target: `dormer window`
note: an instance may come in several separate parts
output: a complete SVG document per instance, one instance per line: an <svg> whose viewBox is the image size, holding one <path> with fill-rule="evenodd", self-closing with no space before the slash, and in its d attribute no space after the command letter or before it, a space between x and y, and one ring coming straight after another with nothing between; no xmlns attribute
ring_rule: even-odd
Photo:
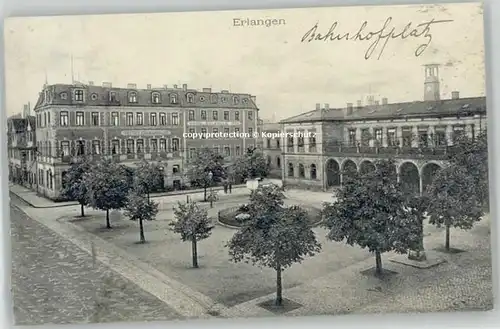
<svg viewBox="0 0 500 329"><path fill-rule="evenodd" d="M202 103L203 102L205 101L205 96L200 96L199 99Z"/></svg>
<svg viewBox="0 0 500 329"><path fill-rule="evenodd" d="M84 91L80 89L78 89L74 91L74 97L75 101L83 101L84 99Z"/></svg>
<svg viewBox="0 0 500 329"><path fill-rule="evenodd" d="M92 93L94 94L91 94L91 99L95 101L96 100L98 99L98 95L96 93Z"/></svg>
<svg viewBox="0 0 500 329"><path fill-rule="evenodd" d="M217 95L216 94L212 94L211 97L211 102L213 103L217 103Z"/></svg>
<svg viewBox="0 0 500 329"><path fill-rule="evenodd" d="M239 98L236 96L234 96L233 99L233 104L238 104L239 102Z"/></svg>
<svg viewBox="0 0 500 329"><path fill-rule="evenodd" d="M247 104L248 103L248 99L246 98L245 97L242 101L243 104Z"/></svg>
<svg viewBox="0 0 500 329"><path fill-rule="evenodd" d="M177 102L177 94L170 94L170 103L172 104L176 104Z"/></svg>
<svg viewBox="0 0 500 329"><path fill-rule="evenodd" d="M129 103L136 103L137 101L137 93L135 92L129 92L128 97Z"/></svg>
<svg viewBox="0 0 500 329"><path fill-rule="evenodd" d="M186 97L188 103L194 103L194 95L192 94L187 94Z"/></svg>
<svg viewBox="0 0 500 329"><path fill-rule="evenodd" d="M116 102L117 98L116 100L116 92L109 92L109 101L112 102Z"/></svg>
<svg viewBox="0 0 500 329"><path fill-rule="evenodd" d="M224 103L226 102L226 97L221 97L221 102Z"/></svg>
<svg viewBox="0 0 500 329"><path fill-rule="evenodd" d="M66 92L62 92L61 94L60 92L60 97L62 100L66 100L67 98L67 93Z"/></svg>
<svg viewBox="0 0 500 329"><path fill-rule="evenodd" d="M151 98L152 96L152 103L155 104L159 104L160 102L160 94L157 92L153 92Z"/></svg>

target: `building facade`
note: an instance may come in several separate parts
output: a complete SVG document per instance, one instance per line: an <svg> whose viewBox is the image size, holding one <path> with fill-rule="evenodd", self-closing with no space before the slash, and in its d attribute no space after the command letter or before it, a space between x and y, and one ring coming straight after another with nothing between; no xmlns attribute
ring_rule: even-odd
<svg viewBox="0 0 500 329"><path fill-rule="evenodd" d="M187 85L170 87L154 88L149 85L144 89L138 88L136 84L128 84L126 88L117 88L106 82L99 86L87 83L45 85L33 110L36 114L37 130L37 148L38 152L37 171L39 177L49 177L48 180L39 180L38 192L51 199L59 199L64 176L74 158L78 156L86 156L96 160L105 156L133 168L142 159L157 163L164 172L164 185L179 188L190 183L185 175L188 161L194 149L203 146L208 146L226 154L228 161L239 154L246 145L255 144L255 138L214 138L210 140L192 137L189 133L219 132L254 132L257 128L258 109L255 104L255 97L248 94L234 94L227 91L213 92L209 87L200 91L188 89Z"/></svg>
<svg viewBox="0 0 500 329"><path fill-rule="evenodd" d="M267 163L269 167L269 177L274 178L282 178L282 147L281 128L281 124L277 123L264 123L262 126L262 135L261 133L262 141L262 148L263 154L266 159Z"/></svg>
<svg viewBox="0 0 500 329"><path fill-rule="evenodd" d="M389 103L386 97L381 102L371 99L364 106L359 100L356 105L349 103L344 108L330 108L328 104L316 104L316 110L282 121L282 130L289 135L283 139L283 154L282 179L286 185L319 190L327 190L341 185L344 175L348 175L350 171L358 171L369 170L377 159L390 157L395 160L398 179L422 193L438 169L444 166L449 153L458 137L463 134L473 138L486 129L486 97L474 97L460 98L459 91L453 91L449 99L440 99L438 65L427 65L425 69L424 92L424 100L400 103Z"/></svg>
<svg viewBox="0 0 500 329"><path fill-rule="evenodd" d="M9 181L22 185L26 187L32 188L37 185L36 168L36 128L35 117L28 115L24 117L12 117L7 119L7 140L9 164Z"/></svg>

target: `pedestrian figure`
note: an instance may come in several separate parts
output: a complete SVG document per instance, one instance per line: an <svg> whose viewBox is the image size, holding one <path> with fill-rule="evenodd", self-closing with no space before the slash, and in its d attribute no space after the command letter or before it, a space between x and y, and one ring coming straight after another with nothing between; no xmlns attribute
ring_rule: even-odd
<svg viewBox="0 0 500 329"><path fill-rule="evenodd" d="M232 193L232 184L230 181L229 186L229 193Z"/></svg>
<svg viewBox="0 0 500 329"><path fill-rule="evenodd" d="M224 182L223 185L224 189L224 193L227 194L228 188L227 182Z"/></svg>

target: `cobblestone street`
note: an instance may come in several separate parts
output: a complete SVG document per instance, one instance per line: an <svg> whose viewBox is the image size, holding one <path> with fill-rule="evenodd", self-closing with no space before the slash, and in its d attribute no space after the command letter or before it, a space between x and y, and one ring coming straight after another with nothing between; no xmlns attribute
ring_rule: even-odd
<svg viewBox="0 0 500 329"><path fill-rule="evenodd" d="M137 286L98 262L94 263L92 257L71 243L40 224L29 218L15 207L11 207L12 272L12 290L15 322L17 325L83 323L129 321L174 320L182 317L157 298L145 292Z"/></svg>

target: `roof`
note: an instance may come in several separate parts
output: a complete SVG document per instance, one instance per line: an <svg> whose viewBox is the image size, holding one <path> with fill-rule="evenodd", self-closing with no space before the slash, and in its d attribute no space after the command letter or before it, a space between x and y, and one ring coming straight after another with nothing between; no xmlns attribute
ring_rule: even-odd
<svg viewBox="0 0 500 329"><path fill-rule="evenodd" d="M279 131L281 128L281 124L279 123L264 123L262 126L262 131Z"/></svg>
<svg viewBox="0 0 500 329"><path fill-rule="evenodd" d="M453 115L466 112L469 113L486 113L486 97L472 97L468 98L451 99L435 101L420 101L374 105L359 107L354 106L351 114L347 114L347 108L340 108L328 109L322 108L311 111L280 121L282 123L293 123L323 121L347 121L388 119L418 117L437 117Z"/></svg>
<svg viewBox="0 0 500 329"><path fill-rule="evenodd" d="M8 121L12 126L16 132L21 132L26 130L27 124L27 120L23 118L19 118L15 117L17 118L9 118Z"/></svg>
<svg viewBox="0 0 500 329"><path fill-rule="evenodd" d="M250 94L242 93L231 93L225 90L217 92L211 90L211 88L205 88L201 91L190 89L185 85L181 88L153 88L141 89L131 86L127 88L104 86L99 86L74 83L76 84L56 84L45 86L43 90L40 94L34 109L36 109L47 104L52 105L74 105L105 106L172 107L195 107L218 108L247 109L258 109L255 102L255 97ZM77 90L84 90L84 101L78 101L74 100L74 92ZM136 96L136 102L129 102L129 97L134 92ZM159 103L153 103L153 94L159 95ZM175 103L171 102L173 98L177 99Z"/></svg>

